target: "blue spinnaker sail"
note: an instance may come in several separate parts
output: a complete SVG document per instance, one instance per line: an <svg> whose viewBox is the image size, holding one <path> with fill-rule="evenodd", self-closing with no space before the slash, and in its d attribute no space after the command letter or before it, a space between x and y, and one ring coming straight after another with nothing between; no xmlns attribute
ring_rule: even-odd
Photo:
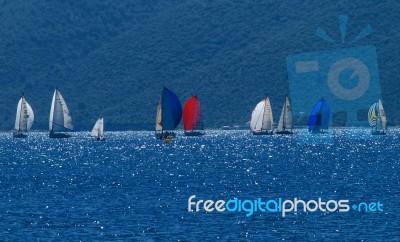
<svg viewBox="0 0 400 242"><path fill-rule="evenodd" d="M175 129L178 125L181 119L182 115L182 109L181 104L175 93L164 87L162 94L162 129L165 130L171 130Z"/></svg>
<svg viewBox="0 0 400 242"><path fill-rule="evenodd" d="M328 129L329 122L330 116L330 108L327 101L322 98L314 105L314 106L312 111L309 117L309 131L318 131L321 129Z"/></svg>

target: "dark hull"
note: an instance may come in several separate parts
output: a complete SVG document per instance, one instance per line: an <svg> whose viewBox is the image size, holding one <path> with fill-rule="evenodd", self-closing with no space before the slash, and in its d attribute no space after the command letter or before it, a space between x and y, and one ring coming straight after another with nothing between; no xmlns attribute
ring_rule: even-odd
<svg viewBox="0 0 400 242"><path fill-rule="evenodd" d="M313 130L309 131L310 133L315 134L320 134L327 133L327 131L323 130L318 130L320 129L316 130Z"/></svg>
<svg viewBox="0 0 400 242"><path fill-rule="evenodd" d="M13 133L13 138L26 138L29 136L27 134L19 133Z"/></svg>
<svg viewBox="0 0 400 242"><path fill-rule="evenodd" d="M276 131L276 134L293 134L293 132L288 130L285 130L281 131Z"/></svg>
<svg viewBox="0 0 400 242"><path fill-rule="evenodd" d="M96 141L105 141L105 138L103 137L100 137L96 138Z"/></svg>
<svg viewBox="0 0 400 242"><path fill-rule="evenodd" d="M375 135L384 135L387 133L385 131L381 130L382 131L374 130L370 132L372 133L370 134Z"/></svg>
<svg viewBox="0 0 400 242"><path fill-rule="evenodd" d="M203 131L186 131L184 132L185 136L201 136L205 134L205 132Z"/></svg>
<svg viewBox="0 0 400 242"><path fill-rule="evenodd" d="M64 133L50 133L49 136L49 138L70 138L71 136L71 135Z"/></svg>
<svg viewBox="0 0 400 242"><path fill-rule="evenodd" d="M256 132L258 131L252 131L253 135L273 135L273 131L262 131Z"/></svg>
<svg viewBox="0 0 400 242"><path fill-rule="evenodd" d="M170 137L175 138L175 134L176 136L175 132L156 132L155 135L157 139L167 139L168 136L172 136Z"/></svg>

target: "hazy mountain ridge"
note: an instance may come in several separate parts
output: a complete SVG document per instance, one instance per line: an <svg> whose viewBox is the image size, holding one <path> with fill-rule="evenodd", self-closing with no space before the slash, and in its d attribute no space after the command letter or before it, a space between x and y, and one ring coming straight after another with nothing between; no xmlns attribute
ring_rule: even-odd
<svg viewBox="0 0 400 242"><path fill-rule="evenodd" d="M27 99L31 104L36 114L36 121L33 128L47 129L51 97L56 86L62 89L71 81L64 79L65 68L74 65L89 54L144 19L148 18L171 5L174 5L174 1L163 2L157 1L132 1L103 1L99 2L87 1L51 1L37 0L35 1L4 1L0 10L0 37L0 72L2 80L2 97L0 101L0 127L5 130L11 129L15 113L15 108L21 92L25 92ZM63 94L69 105L73 104L75 100L79 102L80 93ZM71 110L73 116L75 110Z"/></svg>
<svg viewBox="0 0 400 242"><path fill-rule="evenodd" d="M16 103L21 89L27 93L27 98L36 112L37 121L34 128L46 128L53 87L59 86L70 108L77 129L89 129L99 115L104 115L107 127L114 129L153 129L156 105L162 88L164 84L177 93L183 103L192 94L198 94L202 104L206 127L218 127L225 124L240 124L247 121L255 104L266 95L270 95L275 118L279 115L284 96L288 91L286 68L286 56L297 53L310 52L335 48L314 36L316 27L323 26L334 38L339 39L338 14L349 14L348 38L356 36L364 25L371 24L375 31L372 35L361 41L359 45L374 44L377 48L382 90L389 120L395 124L399 122L398 102L395 94L399 88L395 80L399 73L397 69L399 52L396 46L400 39L399 28L396 23L399 8L395 1L374 4L342 2L329 4L299 1L266 2L262 1L190 1L166 4L160 2L151 6L149 14L132 13L133 7L122 7L125 1L119 1L116 8L113 1L97 7L104 12L103 16L89 1L83 6L64 4L51 8L46 1L37 1L38 5L15 4L25 13L47 8L53 9L36 16L38 23L58 19L55 13L64 9L71 14L52 25L33 25L32 30L42 30L37 36L50 35L45 41L38 41L36 35L24 34L9 48L6 43L9 38L4 37L0 44L1 50L8 54L2 56L0 72L4 81L9 80L4 86L0 100L0 127L7 130L11 127L14 119ZM60 53L54 50L57 37L62 35L68 47ZM86 24L67 26L62 20L71 18ZM53 33L55 26L64 26L57 33ZM19 33L18 25L7 27ZM22 51L24 46L32 47L28 53ZM146 9L144 1L138 8ZM43 58L43 51L49 51Z"/></svg>

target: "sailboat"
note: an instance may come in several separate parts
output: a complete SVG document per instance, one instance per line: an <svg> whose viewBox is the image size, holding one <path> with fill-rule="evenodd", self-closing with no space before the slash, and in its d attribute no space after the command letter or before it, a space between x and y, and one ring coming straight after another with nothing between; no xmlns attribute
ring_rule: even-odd
<svg viewBox="0 0 400 242"><path fill-rule="evenodd" d="M200 104L200 102L197 96L195 95L188 99L188 100L185 104L183 110L183 119L185 134L187 136L200 136L204 134L204 125L202 119Z"/></svg>
<svg viewBox="0 0 400 242"><path fill-rule="evenodd" d="M26 138L28 135L24 132L28 132L31 128L33 124L34 120L34 114L32 109L28 102L26 100L24 96L24 94L22 94L22 96L18 103L17 108L15 123L15 125L13 131L13 137L16 138Z"/></svg>
<svg viewBox="0 0 400 242"><path fill-rule="evenodd" d="M172 132L178 125L182 117L182 107L180 102L178 98L175 93L164 87L162 93L158 106L157 106L155 134L157 139L165 139L170 136L174 137L176 132Z"/></svg>
<svg viewBox="0 0 400 242"><path fill-rule="evenodd" d="M96 137L96 140L101 141L105 141L104 134L104 120L103 118L99 118L96 122L91 132L91 136Z"/></svg>
<svg viewBox="0 0 400 242"><path fill-rule="evenodd" d="M273 118L271 105L269 99L269 97L266 97L266 98L260 101L255 107L252 113L250 123L250 128L253 134L256 135L269 135L273 134Z"/></svg>
<svg viewBox="0 0 400 242"><path fill-rule="evenodd" d="M49 132L50 130L49 137L52 138L67 138L72 136L66 132L74 131L74 127L72 123L72 119L71 117L66 103L60 92L56 89L54 93L51 105L49 121Z"/></svg>
<svg viewBox="0 0 400 242"><path fill-rule="evenodd" d="M289 97L286 95L284 104L282 110L277 129L276 134L293 134L292 130L293 126L292 123L293 121L292 116L292 112Z"/></svg>
<svg viewBox="0 0 400 242"><path fill-rule="evenodd" d="M325 132L322 130L327 130L329 125L330 113L330 108L328 102L323 98L321 98L314 106L312 111L309 117L309 132L314 133L321 133Z"/></svg>
<svg viewBox="0 0 400 242"><path fill-rule="evenodd" d="M387 121L386 117L381 100L379 98L378 102L373 104L370 108L368 114L368 118L371 128L372 126L371 134L376 135L382 135L386 134L387 126Z"/></svg>

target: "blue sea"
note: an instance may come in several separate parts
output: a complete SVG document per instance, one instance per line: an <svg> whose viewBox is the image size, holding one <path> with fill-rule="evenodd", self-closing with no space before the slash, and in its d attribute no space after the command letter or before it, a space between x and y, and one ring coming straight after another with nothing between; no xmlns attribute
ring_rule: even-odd
<svg viewBox="0 0 400 242"><path fill-rule="evenodd" d="M82 132L69 139L49 139L46 132L34 132L25 140L13 139L10 133L0 133L0 241L127 241L131 240L148 241L201 241L205 240L238 241L340 241L400 241L400 128L391 128L386 136L371 136L368 129L337 129L326 135L309 135L306 130L295 130L296 134L289 136L252 136L249 131L230 131L208 130L204 137L184 137L181 132L169 145L155 138L153 132L106 132L106 142L97 142ZM199 212L188 212L188 200L191 195L196 195L194 202L201 200L255 200L259 198L266 200L292 199L315 200L348 200L349 207L363 202L383 204L383 211L368 211L350 208L349 212L307 211L288 212L284 218L280 212L266 212L256 211L249 217L245 211L206 212L202 206Z"/></svg>

